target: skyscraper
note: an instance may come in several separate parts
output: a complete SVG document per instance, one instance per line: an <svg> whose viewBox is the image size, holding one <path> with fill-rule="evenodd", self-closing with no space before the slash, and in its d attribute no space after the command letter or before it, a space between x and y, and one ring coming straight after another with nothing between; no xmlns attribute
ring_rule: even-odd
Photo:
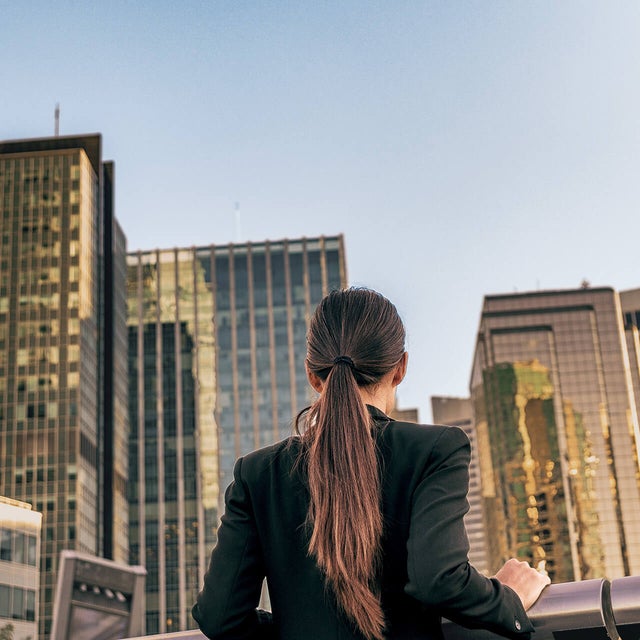
<svg viewBox="0 0 640 640"><path fill-rule="evenodd" d="M434 423L452 426L457 426L463 429L469 438L471 447L471 456L469 470L469 490L468 494L469 510L465 517L465 526L470 543L469 558L472 565L482 573L488 574L488 567L486 547L486 541L487 533L484 525L478 456L478 445L473 420L471 401L467 398L433 396L431 400L433 419Z"/></svg>
<svg viewBox="0 0 640 640"><path fill-rule="evenodd" d="M43 539L41 560L40 639L49 636L57 560L60 550L72 549L124 561L128 558L128 513L126 500L128 420L126 391L125 240L113 214L113 164L101 161L101 135L93 135L0 142L0 494L28 502L43 514Z"/></svg>
<svg viewBox="0 0 640 640"><path fill-rule="evenodd" d="M630 362L619 294L609 287L485 297L470 384L480 453L484 510L488 531L490 570L494 570L507 556L516 555L546 568L554 580L561 581L606 576L610 578L640 573L640 508L637 401L638 359Z"/></svg>
<svg viewBox="0 0 640 640"><path fill-rule="evenodd" d="M292 417L312 400L305 374L306 332L311 313L324 294L347 283L342 236L260 243L138 252L128 255L129 391L132 436L130 441L131 563L147 566L147 634L194 627L189 612L203 579L210 551L214 543L224 488L230 483L236 457L289 435Z"/></svg>

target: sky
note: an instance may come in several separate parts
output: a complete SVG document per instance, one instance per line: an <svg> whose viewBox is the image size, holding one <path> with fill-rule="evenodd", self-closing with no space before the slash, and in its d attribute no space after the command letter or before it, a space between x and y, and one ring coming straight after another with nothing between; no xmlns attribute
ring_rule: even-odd
<svg viewBox="0 0 640 640"><path fill-rule="evenodd" d="M116 164L116 214L132 250L344 234L349 284L376 288L395 303L408 329L409 372L397 395L400 408L419 407L421 421L431 420L431 395L466 396L483 295L579 287L583 280L621 290L639 287L640 175L640 3L634 1L497 1L258 0L58 2L0 0L0 140L53 135L55 103L60 103L60 135L102 132L104 157Z"/></svg>

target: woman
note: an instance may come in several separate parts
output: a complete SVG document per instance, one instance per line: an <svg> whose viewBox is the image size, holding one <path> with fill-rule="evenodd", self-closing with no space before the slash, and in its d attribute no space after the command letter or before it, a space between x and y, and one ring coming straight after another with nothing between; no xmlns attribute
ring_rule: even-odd
<svg viewBox="0 0 640 640"><path fill-rule="evenodd" d="M394 306L380 294L363 288L331 292L318 306L310 324L306 365L309 382L319 394L318 400L297 417L296 436L238 459L226 497L226 507L203 588L192 611L204 634L214 639L344 640L441 639L441 615L467 626L486 628L510 638L528 638L533 628L525 613L550 581L527 565L511 559L492 580L483 576L467 563L468 542L463 522L467 501L470 443L463 431L455 427L417 425L393 421L386 415L393 407L396 386L404 379L407 363L404 328ZM267 582L274 615L256 609L264 576Z"/></svg>

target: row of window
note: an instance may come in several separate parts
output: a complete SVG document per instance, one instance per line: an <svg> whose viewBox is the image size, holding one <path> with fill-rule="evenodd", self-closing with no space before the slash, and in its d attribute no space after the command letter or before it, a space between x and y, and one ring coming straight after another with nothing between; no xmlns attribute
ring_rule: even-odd
<svg viewBox="0 0 640 640"><path fill-rule="evenodd" d="M0 561L11 562L33 566L36 566L36 557L37 539L35 535L18 531L4 527L0 527Z"/></svg>
<svg viewBox="0 0 640 640"><path fill-rule="evenodd" d="M16 620L35 621L35 590L0 584L0 618L11 618Z"/></svg>

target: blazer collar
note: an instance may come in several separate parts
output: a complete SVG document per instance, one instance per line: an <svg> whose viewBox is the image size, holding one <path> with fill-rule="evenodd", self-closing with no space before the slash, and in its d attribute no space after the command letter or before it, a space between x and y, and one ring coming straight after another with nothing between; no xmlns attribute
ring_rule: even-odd
<svg viewBox="0 0 640 640"><path fill-rule="evenodd" d="M388 416L378 408L372 405L366 405L371 417L376 421L381 421L388 422L394 420Z"/></svg>

